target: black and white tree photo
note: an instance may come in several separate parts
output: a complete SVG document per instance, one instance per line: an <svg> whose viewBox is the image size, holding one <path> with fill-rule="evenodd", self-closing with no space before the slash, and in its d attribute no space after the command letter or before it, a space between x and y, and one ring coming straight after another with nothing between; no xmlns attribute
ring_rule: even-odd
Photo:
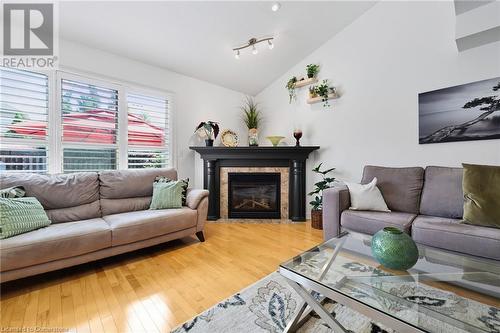
<svg viewBox="0 0 500 333"><path fill-rule="evenodd" d="M495 78L418 94L419 96L419 144L461 141L495 139L500 139L500 88L500 78Z"/></svg>

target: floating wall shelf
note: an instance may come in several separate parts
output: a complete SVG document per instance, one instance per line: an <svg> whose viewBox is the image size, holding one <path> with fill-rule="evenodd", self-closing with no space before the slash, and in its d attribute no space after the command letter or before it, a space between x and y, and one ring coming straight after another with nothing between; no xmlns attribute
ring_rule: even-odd
<svg viewBox="0 0 500 333"><path fill-rule="evenodd" d="M318 103L323 101L322 98L323 97L315 97L313 98L308 98L307 101L308 104L313 104ZM328 100L335 99L336 99L340 96L336 95L338 94L332 93L328 95Z"/></svg>
<svg viewBox="0 0 500 333"><path fill-rule="evenodd" d="M312 77L314 78L303 79L305 80L297 81L295 84L295 88L298 88L313 84L319 81L317 80L319 79Z"/></svg>

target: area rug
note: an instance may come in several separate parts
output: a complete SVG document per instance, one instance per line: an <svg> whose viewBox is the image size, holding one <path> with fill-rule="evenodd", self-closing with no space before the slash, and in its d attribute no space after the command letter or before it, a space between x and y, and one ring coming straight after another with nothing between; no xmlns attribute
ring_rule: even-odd
<svg viewBox="0 0 500 333"><path fill-rule="evenodd" d="M223 301L173 330L173 333L190 333L221 332L255 333L266 332L275 333L282 332L290 319L300 306L301 298L287 283L279 273L275 272ZM486 332L500 333L500 309L484 305L477 302L432 288L399 283L398 286L393 285L397 290L398 295L419 305L429 305L442 307L441 312L445 312L452 316L466 316L473 319L476 325ZM326 300L325 306L332 314L349 332L358 333L392 333L395 332L379 323L373 322L368 318L357 312L330 300ZM310 318L298 331L302 333L320 333L333 332L314 312ZM426 327L431 327L432 332L464 333L469 331L455 328L427 316L418 317L419 322L426 321ZM384 305L395 310L408 311L402 315L415 316L415 312L402 309L393 309L399 305L393 303ZM372 297L374 302L389 302L371 296L360 290L359 297ZM355 266L347 265L347 269L360 269L360 265L369 270L371 267L360 264Z"/></svg>

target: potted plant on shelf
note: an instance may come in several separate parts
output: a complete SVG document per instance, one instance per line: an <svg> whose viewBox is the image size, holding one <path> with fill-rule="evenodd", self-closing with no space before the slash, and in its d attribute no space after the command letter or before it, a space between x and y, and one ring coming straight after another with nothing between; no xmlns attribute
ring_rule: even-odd
<svg viewBox="0 0 500 333"><path fill-rule="evenodd" d="M200 129L202 129L205 137L206 137L205 142L207 147L208 146L213 146L213 141L217 138L219 131L219 126L217 122L209 121L205 121L207 122L202 122L196 127L195 132L196 134L196 132L200 133Z"/></svg>
<svg viewBox="0 0 500 333"><path fill-rule="evenodd" d="M312 78L316 77L316 76L319 72L319 65L315 64L308 64L306 67L307 74L308 78Z"/></svg>
<svg viewBox="0 0 500 333"><path fill-rule="evenodd" d="M328 174L332 172L335 168L326 169L321 171L322 163L321 163L312 170L314 173L319 174L322 178L322 180L314 184L314 190L307 194L311 196L315 198L309 203L312 207L311 212L311 224L313 228L322 230L322 217L323 195L323 191L331 187L331 185L336 179L332 177L328 177Z"/></svg>
<svg viewBox="0 0 500 333"><path fill-rule="evenodd" d="M293 99L294 100L296 97L295 89L296 89L295 85L297 81L297 77L296 76L292 76L294 77L290 78L286 85L287 90L288 90L289 97L289 101L290 105Z"/></svg>
<svg viewBox="0 0 500 333"><path fill-rule="evenodd" d="M328 102L330 90L330 89L327 78L326 80L325 78L321 84L315 87L316 94L322 98L323 106L326 107L330 106L329 102Z"/></svg>
<svg viewBox="0 0 500 333"><path fill-rule="evenodd" d="M262 119L261 112L258 108L258 103L256 103L252 97L247 96L243 106L240 108L243 112L243 120L245 124L248 129L248 138L249 146L258 146L258 131L259 125Z"/></svg>
<svg viewBox="0 0 500 333"><path fill-rule="evenodd" d="M309 96L310 98L314 98L317 97L316 86L312 86L310 87L309 88Z"/></svg>

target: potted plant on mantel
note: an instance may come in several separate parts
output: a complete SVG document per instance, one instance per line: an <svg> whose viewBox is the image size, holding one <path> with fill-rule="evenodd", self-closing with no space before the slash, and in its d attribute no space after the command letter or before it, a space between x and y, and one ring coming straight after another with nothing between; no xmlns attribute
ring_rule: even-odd
<svg viewBox="0 0 500 333"><path fill-rule="evenodd" d="M243 106L240 108L243 112L243 120L245 124L248 129L248 140L249 146L258 146L258 131L259 125L262 119L261 112L258 108L258 103L255 102L252 97L247 96Z"/></svg>
<svg viewBox="0 0 500 333"><path fill-rule="evenodd" d="M199 132L200 128L201 130L202 128L206 138L205 140L206 146L213 146L213 141L217 138L219 131L219 126L217 122L209 121L205 121L207 122L202 122L196 127L195 132L195 133Z"/></svg>
<svg viewBox="0 0 500 333"><path fill-rule="evenodd" d="M314 173L319 174L322 178L322 180L314 184L314 190L307 194L310 196L314 196L314 199L309 203L312 207L311 212L311 226L316 229L323 229L322 220L323 193L324 190L330 188L332 183L335 181L335 178L326 176L336 168L325 169L327 170L321 170L322 164L321 163L312 170Z"/></svg>

